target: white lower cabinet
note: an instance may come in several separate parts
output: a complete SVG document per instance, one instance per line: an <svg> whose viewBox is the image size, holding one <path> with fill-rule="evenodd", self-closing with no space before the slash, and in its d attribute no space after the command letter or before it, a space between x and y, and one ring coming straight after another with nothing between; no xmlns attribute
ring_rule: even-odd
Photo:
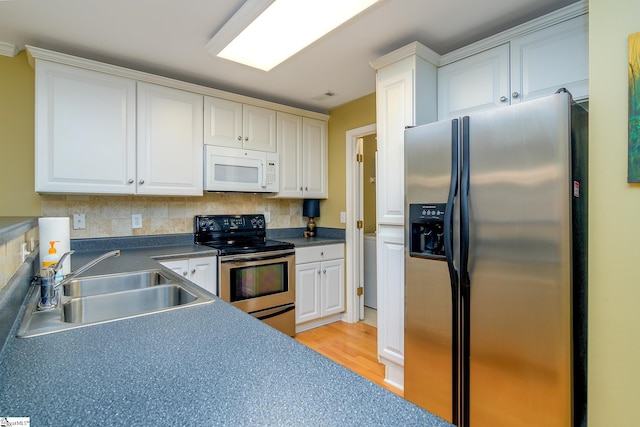
<svg viewBox="0 0 640 427"><path fill-rule="evenodd" d="M212 256L210 257L200 257L179 259L165 260L160 261L161 264L215 295L217 295L217 257Z"/></svg>
<svg viewBox="0 0 640 427"><path fill-rule="evenodd" d="M300 248L296 248L296 328L297 332L340 320L345 305L344 272L344 244L333 244Z"/></svg>

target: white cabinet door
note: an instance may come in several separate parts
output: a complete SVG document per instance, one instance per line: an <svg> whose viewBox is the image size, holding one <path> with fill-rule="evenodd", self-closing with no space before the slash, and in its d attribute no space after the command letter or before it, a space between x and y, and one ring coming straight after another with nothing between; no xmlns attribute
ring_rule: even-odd
<svg viewBox="0 0 640 427"><path fill-rule="evenodd" d="M231 147L242 148L242 104L240 103L212 97L204 96L204 143L210 145L224 146Z"/></svg>
<svg viewBox="0 0 640 427"><path fill-rule="evenodd" d="M164 266L171 269L178 274L188 279L197 285L216 295L217 295L217 257L195 257L187 259L166 260L159 262Z"/></svg>
<svg viewBox="0 0 640 427"><path fill-rule="evenodd" d="M245 104L243 107L243 148L260 151L273 152L277 152L276 131L276 111L260 107Z"/></svg>
<svg viewBox="0 0 640 427"><path fill-rule="evenodd" d="M197 285L216 295L217 295L217 257L198 257L196 258L190 258L188 267L189 269L188 278Z"/></svg>
<svg viewBox="0 0 640 427"><path fill-rule="evenodd" d="M327 145L327 125L326 121L304 117L303 120L303 183L304 187L303 192L303 197L306 198L318 199L327 198L328 194L327 189L328 152Z"/></svg>
<svg viewBox="0 0 640 427"><path fill-rule="evenodd" d="M133 80L41 60L36 60L35 179L35 191L40 192L128 194L135 193L136 95L136 84Z"/></svg>
<svg viewBox="0 0 640 427"><path fill-rule="evenodd" d="M324 262L320 265L321 271L322 282L320 287L321 291L321 317L344 312L344 259L338 259Z"/></svg>
<svg viewBox="0 0 640 427"><path fill-rule="evenodd" d="M174 195L189 195L200 196L203 192L203 112L203 96L194 93L147 83L138 83L137 182L137 194Z"/></svg>
<svg viewBox="0 0 640 427"><path fill-rule="evenodd" d="M404 225L404 128L413 124L413 95L412 72L408 71L389 78L378 81L376 94L377 100L378 164L376 185L377 217L378 224Z"/></svg>
<svg viewBox="0 0 640 427"><path fill-rule="evenodd" d="M319 318L321 316L320 293L321 274L320 263L307 263L296 265L296 323L302 323Z"/></svg>
<svg viewBox="0 0 640 427"><path fill-rule="evenodd" d="M511 69L512 103L520 102L553 94L557 89L564 87L570 91L574 99L583 99L588 97L588 80L589 76L588 55L588 15L583 15L524 36L511 40Z"/></svg>
<svg viewBox="0 0 640 427"><path fill-rule="evenodd" d="M231 147L271 152L277 152L276 129L276 111L269 109L213 97L205 96L204 101L204 144Z"/></svg>
<svg viewBox="0 0 640 427"><path fill-rule="evenodd" d="M303 184L302 180L303 160L302 129L302 124L303 120L301 116L281 112L277 112L277 138L278 150L280 158L280 189L277 197L290 198L303 198Z"/></svg>
<svg viewBox="0 0 640 427"><path fill-rule="evenodd" d="M438 119L442 120L467 114L476 111L484 110L509 104L510 91L509 80L509 45L508 43L438 68Z"/></svg>

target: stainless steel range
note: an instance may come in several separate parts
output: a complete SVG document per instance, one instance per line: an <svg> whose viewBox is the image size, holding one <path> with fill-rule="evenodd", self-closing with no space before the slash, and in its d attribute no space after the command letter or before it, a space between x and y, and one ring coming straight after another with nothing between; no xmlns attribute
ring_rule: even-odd
<svg viewBox="0 0 640 427"><path fill-rule="evenodd" d="M254 215L203 215L195 217L195 243L215 248L219 251L219 297L284 333L295 336L295 253L293 244L280 241L266 239L266 225L264 214Z"/></svg>

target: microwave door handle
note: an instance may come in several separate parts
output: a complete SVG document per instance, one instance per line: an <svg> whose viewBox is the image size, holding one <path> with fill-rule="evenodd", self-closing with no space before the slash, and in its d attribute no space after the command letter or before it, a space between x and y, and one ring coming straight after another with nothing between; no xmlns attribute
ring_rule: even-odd
<svg viewBox="0 0 640 427"><path fill-rule="evenodd" d="M262 188L266 188L267 184L267 174L266 161L262 160L261 160L262 178L261 186Z"/></svg>

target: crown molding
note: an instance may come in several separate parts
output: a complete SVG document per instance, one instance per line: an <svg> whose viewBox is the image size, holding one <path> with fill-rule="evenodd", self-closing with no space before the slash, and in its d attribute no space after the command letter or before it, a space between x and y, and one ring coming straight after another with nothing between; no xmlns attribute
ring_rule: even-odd
<svg viewBox="0 0 640 427"><path fill-rule="evenodd" d="M16 46L12 44L3 42L0 42L0 55L8 56L9 57L13 57L19 53L20 49Z"/></svg>
<svg viewBox="0 0 640 427"><path fill-rule="evenodd" d="M408 57L417 56L437 66L440 64L440 55L427 47L416 41L389 53L370 62L370 66L376 71L384 67L397 62Z"/></svg>

